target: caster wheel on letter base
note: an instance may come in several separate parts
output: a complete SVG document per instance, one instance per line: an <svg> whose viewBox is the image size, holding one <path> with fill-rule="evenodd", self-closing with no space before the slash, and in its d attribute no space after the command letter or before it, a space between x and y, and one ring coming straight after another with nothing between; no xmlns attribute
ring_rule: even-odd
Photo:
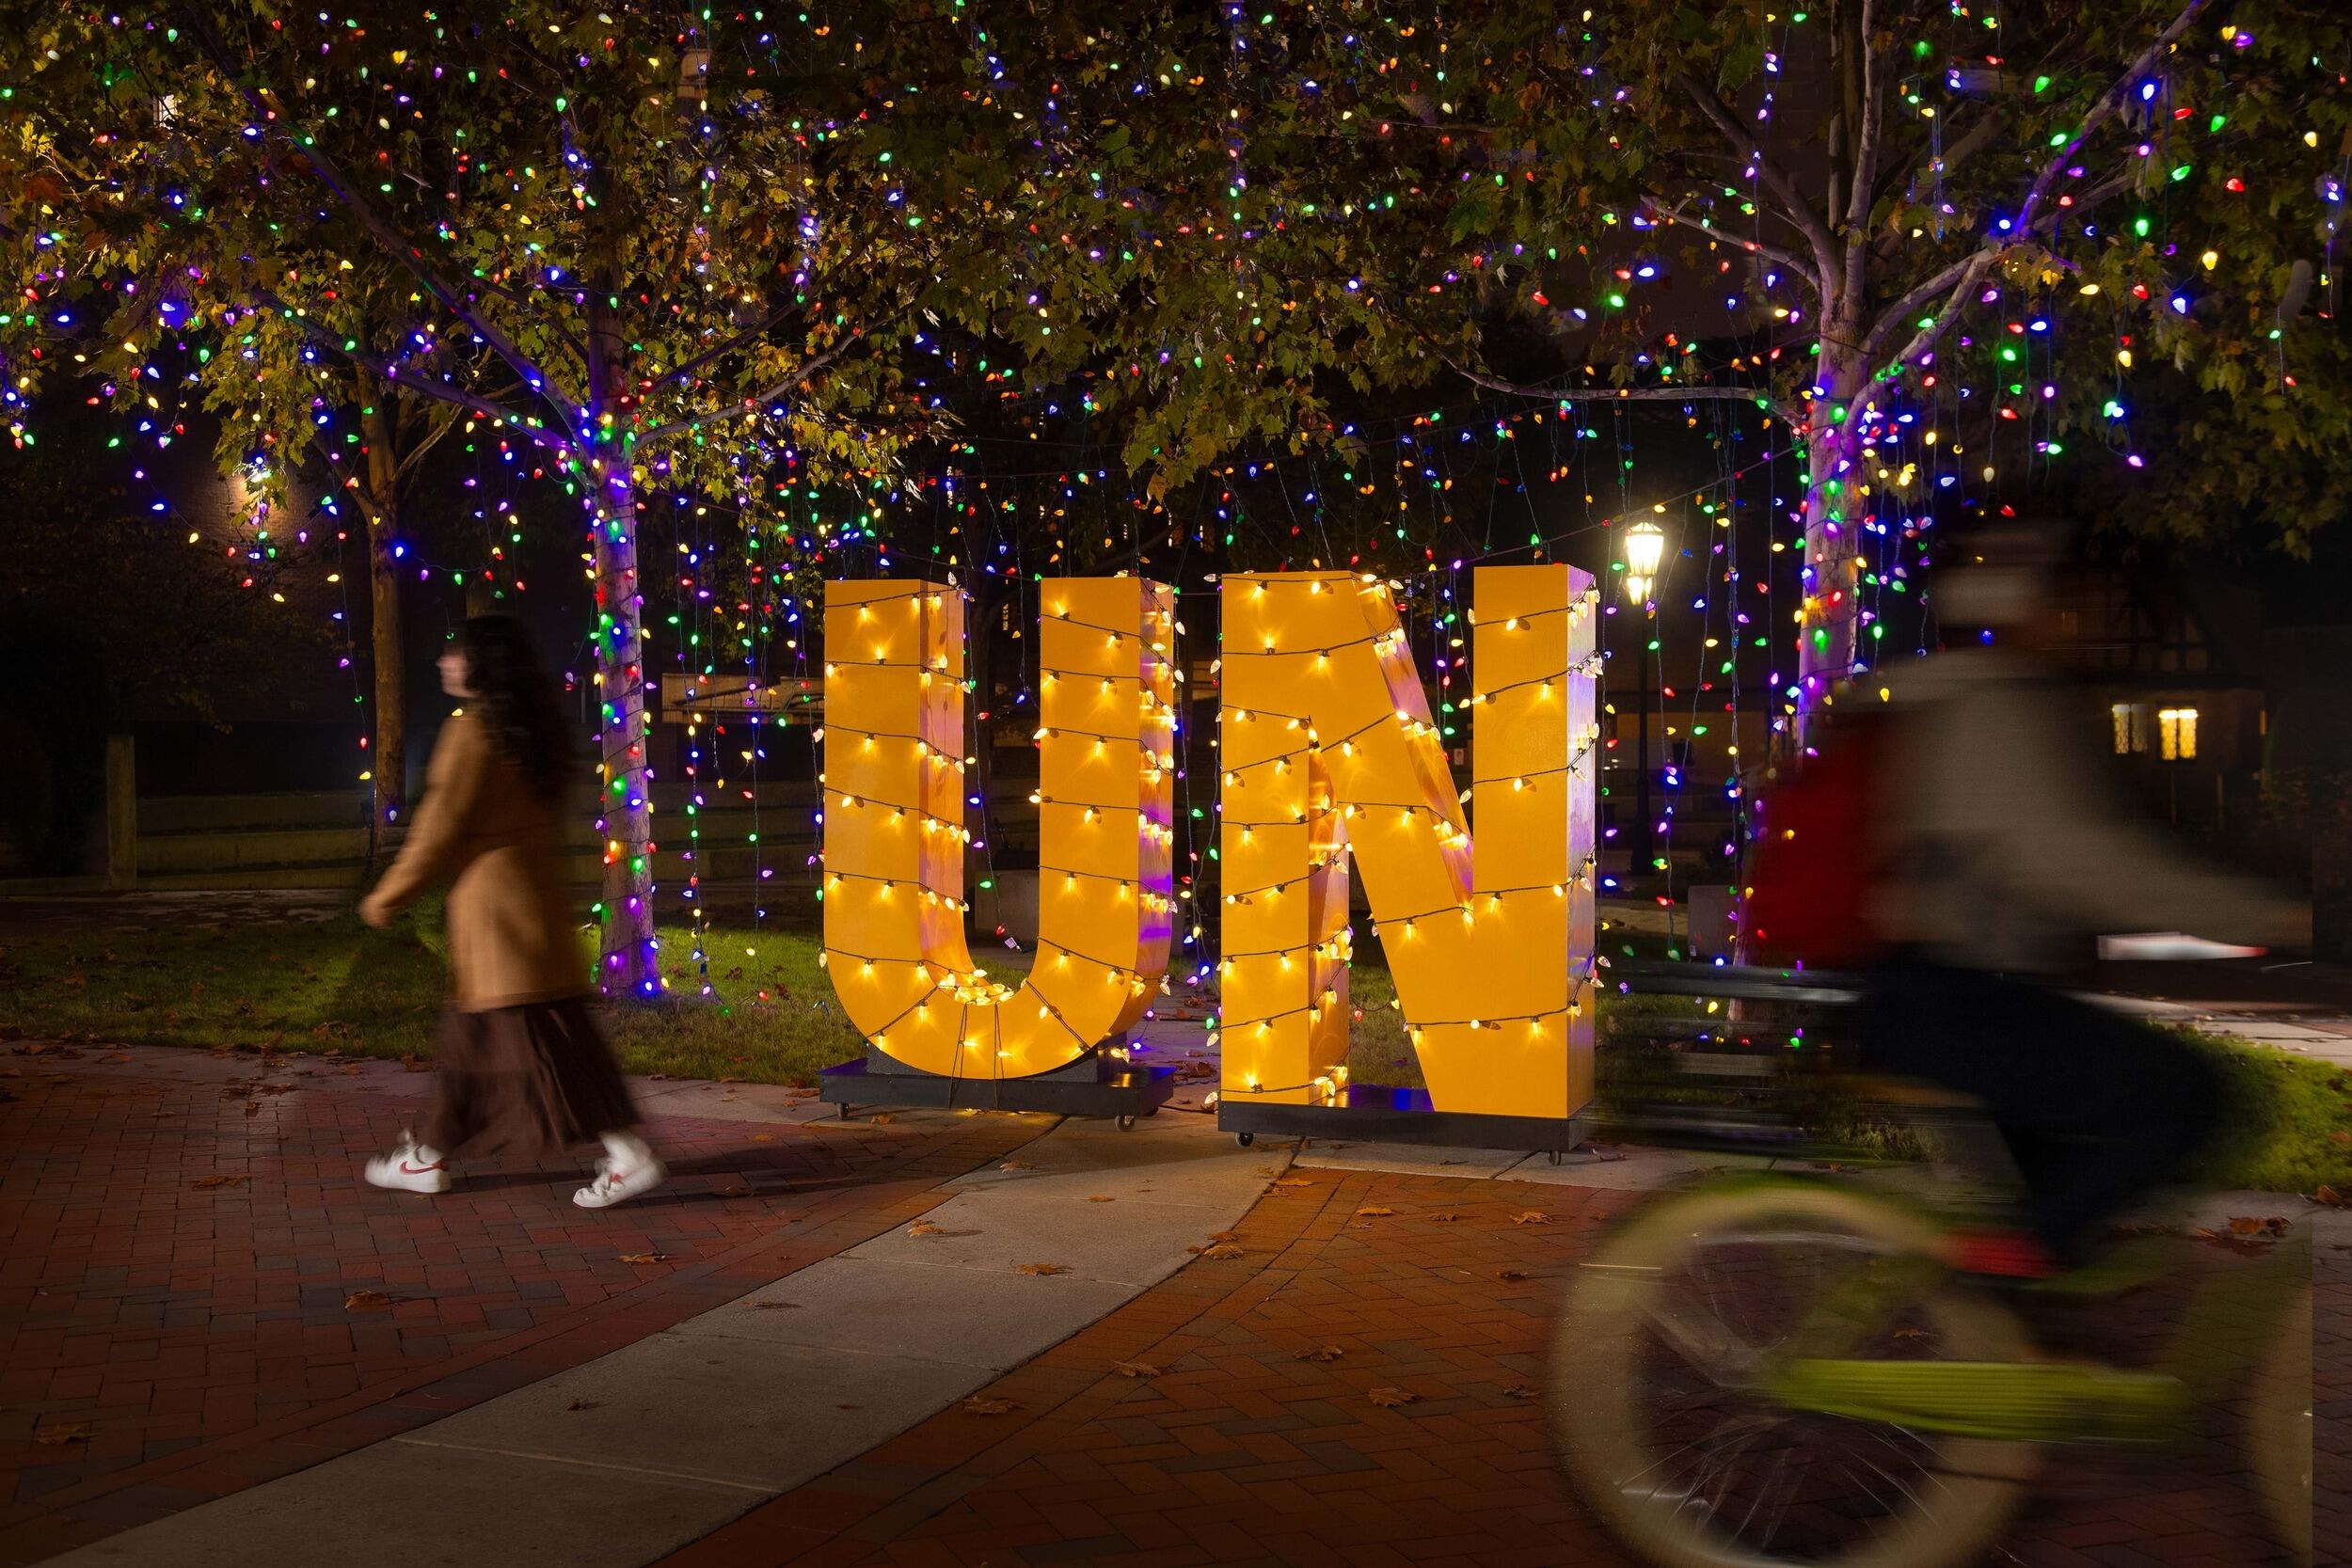
<svg viewBox="0 0 2352 1568"><path fill-rule="evenodd" d="M1246 1148L1251 1147L1254 1142L1254 1132L1242 1132L1235 1134L1237 1145Z"/></svg>

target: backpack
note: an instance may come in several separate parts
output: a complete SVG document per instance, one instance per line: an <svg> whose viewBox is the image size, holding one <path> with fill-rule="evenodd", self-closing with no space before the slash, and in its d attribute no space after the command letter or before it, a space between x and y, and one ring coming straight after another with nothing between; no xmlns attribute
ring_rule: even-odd
<svg viewBox="0 0 2352 1568"><path fill-rule="evenodd" d="M1868 922L1868 897L1883 877L1886 855L1872 829L1874 810L1886 810L1882 780L1895 726L1887 714L1872 713L1840 724L1816 754L1807 758L1762 801L1760 830L1750 849L1741 930L1750 963L1835 970L1865 967L1884 955L1888 944Z"/></svg>

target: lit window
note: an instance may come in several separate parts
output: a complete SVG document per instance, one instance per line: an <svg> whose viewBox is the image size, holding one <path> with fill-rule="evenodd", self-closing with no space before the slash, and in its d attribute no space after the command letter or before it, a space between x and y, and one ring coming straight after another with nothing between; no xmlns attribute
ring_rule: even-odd
<svg viewBox="0 0 2352 1568"><path fill-rule="evenodd" d="M2148 710L2144 705L2133 704L2113 704L2110 709L2113 737L2113 750L2115 755L2142 754L2149 749Z"/></svg>
<svg viewBox="0 0 2352 1568"><path fill-rule="evenodd" d="M2160 756L2167 761L2193 761L2197 754L2197 733L2198 710L2192 707L2161 709L2157 715L2160 737Z"/></svg>

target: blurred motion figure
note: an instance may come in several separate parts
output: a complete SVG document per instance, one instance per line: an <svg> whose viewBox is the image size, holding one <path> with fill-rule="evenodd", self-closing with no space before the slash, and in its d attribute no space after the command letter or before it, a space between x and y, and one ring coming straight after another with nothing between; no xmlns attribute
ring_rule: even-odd
<svg viewBox="0 0 2352 1568"><path fill-rule="evenodd" d="M393 1150L367 1164L366 1180L378 1186L430 1194L449 1189L453 1160L505 1153L534 1160L580 1143L601 1140L607 1155L574 1202L601 1209L658 1186L664 1167L634 1129L639 1118L607 1045L587 1009L587 967L564 883L558 814L570 768L568 736L549 683L517 621L490 615L470 619L438 663L444 690L467 705L442 727L432 757L425 798L394 863L358 909L368 925L385 927L435 882L448 880L447 928L451 990L434 1049L438 1103L421 1138L406 1130Z"/></svg>
<svg viewBox="0 0 2352 1568"><path fill-rule="evenodd" d="M2064 683L2044 660L2058 626L2048 586L2057 555L2055 531L2022 523L1981 535L1935 585L1942 624L1982 633L1982 642L1938 653L1886 678L1887 702L1825 745L1868 754L1869 789L1848 826L1867 863L1857 904L1838 916L1867 931L1871 958L1860 1052L1865 1070L1932 1083L1980 1101L2023 1177L2028 1234L1963 1233L1958 1263L1984 1274L2042 1275L2086 1261L2106 1222L2142 1193L2178 1172L2219 1126L2225 1084L2202 1053L2178 1037L2056 990L2059 977L2089 963L2099 936L2170 930L2273 947L2308 942L2308 913L2253 884L2190 864L2155 834L2131 826L2069 736Z"/></svg>

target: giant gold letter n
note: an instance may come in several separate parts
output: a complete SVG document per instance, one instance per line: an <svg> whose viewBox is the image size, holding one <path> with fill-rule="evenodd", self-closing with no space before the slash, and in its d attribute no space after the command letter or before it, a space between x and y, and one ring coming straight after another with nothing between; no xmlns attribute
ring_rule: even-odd
<svg viewBox="0 0 2352 1568"><path fill-rule="evenodd" d="M1313 1104L1332 1098L1346 1082L1348 858L1361 864L1371 909L1434 1110L1548 1118L1570 1117L1591 1097L1595 687L1592 578L1564 565L1477 569L1472 655L1474 843L1389 586L1341 573L1229 575L1223 580L1222 1091L1229 1100Z"/></svg>

